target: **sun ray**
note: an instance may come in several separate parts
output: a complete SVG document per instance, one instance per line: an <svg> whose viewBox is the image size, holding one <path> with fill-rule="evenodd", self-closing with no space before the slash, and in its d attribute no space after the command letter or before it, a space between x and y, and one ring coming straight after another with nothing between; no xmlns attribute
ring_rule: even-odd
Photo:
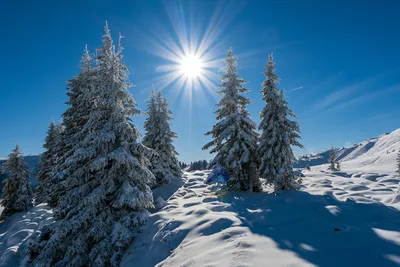
<svg viewBox="0 0 400 267"><path fill-rule="evenodd" d="M200 101L206 101L212 99L216 100L218 96L216 92L218 88L219 72L223 65L223 56L228 48L221 35L233 18L232 14L234 15L238 13L243 6L232 3L236 1L218 2L212 15L207 19L200 18L196 12L197 11L193 3L187 3L178 1L174 2L166 1L165 8L170 24L160 23L160 20L154 20L154 27L150 30L145 32L139 28L135 28L135 34L142 42L142 48L143 50L159 57L163 60L156 68L158 75L152 78L152 83L160 89L168 88L171 92L174 101L184 101L182 105L191 109L194 105L198 105Z"/></svg>

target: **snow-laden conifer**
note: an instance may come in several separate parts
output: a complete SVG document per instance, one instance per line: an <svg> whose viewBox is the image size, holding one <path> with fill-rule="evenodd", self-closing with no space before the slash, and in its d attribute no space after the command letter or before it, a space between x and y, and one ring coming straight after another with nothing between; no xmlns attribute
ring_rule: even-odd
<svg viewBox="0 0 400 267"><path fill-rule="evenodd" d="M78 75L68 81L67 91L68 101L65 103L69 106L63 114L62 131L55 145L58 150L58 157L56 162L54 162L54 171L49 183L50 191L48 202L50 206L55 207L67 190L63 181L76 169L77 165L73 162L66 161L77 150L77 145L84 137L88 131L83 129L94 103L89 101L91 93L96 82L96 70L92 65L92 59L86 46L83 54L80 67L81 71Z"/></svg>
<svg viewBox="0 0 400 267"><path fill-rule="evenodd" d="M38 165L38 181L39 185L36 189L35 203L49 202L49 196L54 186L51 179L55 172L55 168L58 161L58 157L60 156L60 147L59 147L62 130L61 124L56 124L55 122L51 122L49 126L43 147L45 150L41 155L40 161Z"/></svg>
<svg viewBox="0 0 400 267"><path fill-rule="evenodd" d="M295 190L300 188L299 180L293 171L292 165L294 157L292 146L304 147L297 141L300 137L299 133L300 131L298 123L290 118L296 118L293 112L289 109L282 90L277 87L279 79L275 72L275 65L272 55L269 55L269 59L266 67L266 71L264 74L266 78L262 85L261 93L266 105L260 113L260 120L259 129L261 133L258 150L260 159L259 176L266 179L267 184L272 185L275 191L284 190Z"/></svg>
<svg viewBox="0 0 400 267"><path fill-rule="evenodd" d="M3 188L3 192L2 199L0 203L4 208L0 216L0 220L3 220L7 217L17 212L25 211L32 206L33 196L33 192L30 183L26 180L29 176L28 167L24 160L23 156L21 153L18 144L15 149L9 154L8 159L5 165L2 170L3 173L7 173L9 175L7 179Z"/></svg>
<svg viewBox="0 0 400 267"><path fill-rule="evenodd" d="M211 135L213 140L205 145L203 149L212 148L210 153L216 153L215 157L210 164L212 166L221 166L227 169L230 177L228 183L229 190L258 191L262 190L259 178L257 176L257 142L258 136L255 123L250 119L250 115L246 109L247 106L251 101L242 94L250 90L242 86L245 82L238 74L237 57L233 56L232 49L229 49L225 61L226 66L225 72L222 76L221 90L219 92L222 96L217 108L216 115L217 122L213 127L206 135Z"/></svg>
<svg viewBox="0 0 400 267"><path fill-rule="evenodd" d="M335 171L337 171L337 169L335 165L337 156L336 155L335 149L332 147L329 152L329 163L328 161L329 165L328 170Z"/></svg>
<svg viewBox="0 0 400 267"><path fill-rule="evenodd" d="M32 263L38 266L118 266L121 259L126 249L133 240L136 228L147 220L149 213L146 209L153 206L152 193L148 185L150 180L155 178L147 166L149 162L146 156L149 149L137 142L140 135L138 130L131 121L131 117L138 113L137 106L128 89L128 69L122 61L122 46L118 44L118 51L114 49L108 26L106 24L103 45L99 50L96 85L84 101L89 101L93 105L83 129L86 134L83 139L79 141L74 152L67 160L68 166L75 166L65 181L67 191L60 201L55 212L56 222L48 228L43 230L36 243L30 246L29 253Z"/></svg>
<svg viewBox="0 0 400 267"><path fill-rule="evenodd" d="M156 152L151 159L151 170L156 178L157 185L168 184L173 179L180 178L182 173L177 158L178 153L177 153L173 144L173 139L177 137L177 134L171 130L169 121L172 120L172 112L169 110L167 101L160 90L156 95L153 91L148 104L147 112L148 116L145 122L145 129L146 133L143 142L144 145L152 149Z"/></svg>

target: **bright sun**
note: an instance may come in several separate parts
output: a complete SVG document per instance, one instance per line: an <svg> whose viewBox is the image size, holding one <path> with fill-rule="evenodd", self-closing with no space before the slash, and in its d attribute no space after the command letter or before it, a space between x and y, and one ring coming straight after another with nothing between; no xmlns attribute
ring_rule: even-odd
<svg viewBox="0 0 400 267"><path fill-rule="evenodd" d="M188 55L183 58L182 59L180 63L180 71L184 74L189 78L193 78L197 77L201 74L202 70L203 64L199 57L194 55Z"/></svg>

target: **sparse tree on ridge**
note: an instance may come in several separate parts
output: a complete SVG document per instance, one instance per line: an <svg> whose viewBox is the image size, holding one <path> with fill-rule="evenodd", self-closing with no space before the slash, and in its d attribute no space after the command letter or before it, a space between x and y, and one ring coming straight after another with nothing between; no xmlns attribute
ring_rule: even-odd
<svg viewBox="0 0 400 267"><path fill-rule="evenodd" d="M304 167L308 170L311 170L309 163L306 163L306 167Z"/></svg>
<svg viewBox="0 0 400 267"><path fill-rule="evenodd" d="M33 204L33 192L30 183L26 180L29 176L28 167L24 160L23 156L18 145L16 145L16 148L9 154L8 159L3 169L3 173L8 173L9 175L4 185L2 199L0 204L4 207L0 217L0 220L3 220L7 217L17 212L25 211L30 208Z"/></svg>
<svg viewBox="0 0 400 267"><path fill-rule="evenodd" d="M266 179L266 183L273 186L275 191L284 190L295 190L300 188L300 181L293 171L292 163L295 158L293 153L292 146L304 147L299 143L300 135L300 130L297 122L289 119L291 117L296 118L293 112L289 109L282 90L277 87L279 79L275 72L275 65L272 55L269 55L269 59L266 67L266 71L264 74L266 78L262 85L261 93L266 105L263 109L260 114L261 121L258 127L261 133L258 151L261 162L258 172L261 177Z"/></svg>
<svg viewBox="0 0 400 267"><path fill-rule="evenodd" d="M153 91L149 101L148 102L148 107L147 112L148 116L145 122L145 127L146 133L143 139L143 144L156 152L151 159L151 170L156 178L157 185L161 185L170 183L172 179L180 178L182 174L177 157L178 155L173 144L173 140L178 135L171 130L169 121L172 120L172 112L169 110L167 101L160 90L156 95Z"/></svg>
<svg viewBox="0 0 400 267"><path fill-rule="evenodd" d="M328 170L335 171L337 171L337 169L335 165L337 156L335 151L333 147L330 149L329 156L329 165Z"/></svg>
<svg viewBox="0 0 400 267"><path fill-rule="evenodd" d="M229 190L238 191L261 191L262 189L260 181L257 175L257 140L258 136L255 123L251 120L246 108L251 101L242 94L250 90L242 86L246 82L238 74L237 57L233 56L232 49L229 49L225 61L226 66L225 72L222 76L221 90L218 93L222 95L221 101L217 104L218 108L216 112L217 123L213 126L212 130L206 133L206 135L211 135L213 140L205 145L202 149L207 149L212 148L210 153L216 153L215 157L211 162L210 166L222 166L228 171L229 175L228 186Z"/></svg>
<svg viewBox="0 0 400 267"><path fill-rule="evenodd" d="M400 150L399 150L397 158L397 171L400 176ZM400 189L400 186L399 187Z"/></svg>
<svg viewBox="0 0 400 267"><path fill-rule="evenodd" d="M78 142L76 151L66 160L72 166L76 166L68 176L65 182L67 191L55 210L56 222L44 229L38 238L36 243L31 244L28 252L32 263L39 266L118 266L126 249L133 240L136 229L147 220L149 213L146 208L154 207L152 193L148 185L150 181L154 176L147 167L149 163L147 155L150 150L137 141L140 136L139 132L130 118L138 113L135 102L128 90L128 69L122 61L122 48L119 44L116 52L106 23L103 44L99 51L97 67L97 83L86 100L94 105L83 128L87 132L83 139Z"/></svg>
<svg viewBox="0 0 400 267"><path fill-rule="evenodd" d="M50 193L52 192L53 186L51 179L55 172L55 167L57 163L60 150L58 145L62 132L62 128L61 124L56 124L55 122L51 122L49 126L43 147L46 150L42 153L38 167L38 179L39 184L36 190L35 204L36 203L48 202Z"/></svg>

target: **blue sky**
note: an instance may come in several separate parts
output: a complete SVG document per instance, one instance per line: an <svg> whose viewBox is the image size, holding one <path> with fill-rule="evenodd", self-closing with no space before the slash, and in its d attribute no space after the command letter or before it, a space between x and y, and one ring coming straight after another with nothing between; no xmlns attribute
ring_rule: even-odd
<svg viewBox="0 0 400 267"><path fill-rule="evenodd" d="M35 1L5 0L0 10L1 37L0 46L1 55L0 88L0 157L5 157L17 142L26 154L43 152L42 145L48 125L53 120L59 120L64 109L66 80L76 76L81 55L85 44L93 53L100 44L104 24L107 19L115 41L120 31L124 36L124 60L131 73L130 79L136 86L130 89L140 108L145 109L145 102L151 92L151 86L162 88L170 101L175 119L171 126L180 136L175 142L181 160L189 161L212 157L200 148L210 139L203 134L215 123L214 109L218 99L215 95L216 85L189 89L176 83L166 86L162 66L170 64L162 47L175 44L179 47L181 36L190 35L194 45L203 41L206 45L208 56L217 60L210 72L218 74L221 61L230 46L239 59L241 77L249 81L246 86L252 90L248 95L253 101L249 108L254 120L258 123L258 114L263 106L259 92L265 64L269 53L273 52L280 81L280 87L284 89L290 106L298 116L305 150L296 149L296 154L316 152L335 146L349 145L400 127L400 68L399 1L310 1L138 1ZM144 116L133 120L142 131ZM210 75L213 84L218 84L217 75Z"/></svg>

